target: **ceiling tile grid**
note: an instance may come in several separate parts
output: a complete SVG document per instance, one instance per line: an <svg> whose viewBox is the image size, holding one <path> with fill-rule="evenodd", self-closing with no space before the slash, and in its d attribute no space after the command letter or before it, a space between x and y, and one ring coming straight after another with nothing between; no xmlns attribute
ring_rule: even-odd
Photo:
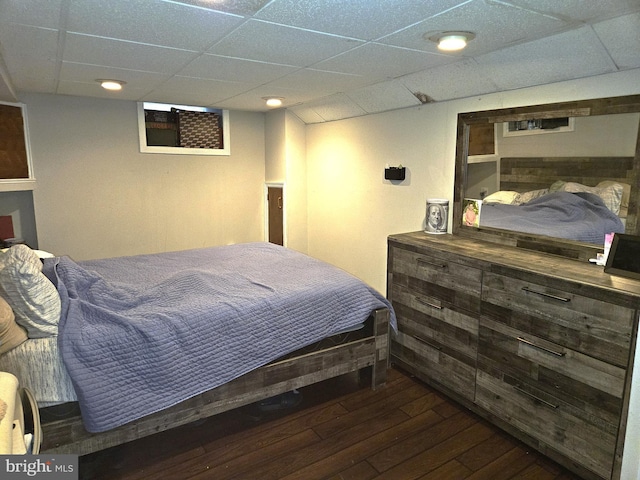
<svg viewBox="0 0 640 480"><path fill-rule="evenodd" d="M329 58L352 49L364 43L350 38L336 36L275 24L266 23L261 21L250 20L210 48L208 52L226 56L303 67L310 66L324 59Z"/></svg>
<svg viewBox="0 0 640 480"><path fill-rule="evenodd" d="M438 101L640 68L640 0L208 0L0 0L0 101L16 101L23 92L32 92L183 103L265 112L264 96L284 96L284 108L289 108L308 124L405 107L423 101ZM461 53L442 53L428 37L442 31L470 31L476 36ZM95 79L114 78L126 82L124 91L116 94L102 91Z"/></svg>
<svg viewBox="0 0 640 480"><path fill-rule="evenodd" d="M72 0L66 25L67 31L109 38L114 38L133 42L191 50L202 51L234 29L243 22L243 18L212 11L190 8L168 2L151 2L147 0L131 0L127 2L96 0ZM166 21L171 18L171 22ZM96 15L97 10L100 14Z"/></svg>

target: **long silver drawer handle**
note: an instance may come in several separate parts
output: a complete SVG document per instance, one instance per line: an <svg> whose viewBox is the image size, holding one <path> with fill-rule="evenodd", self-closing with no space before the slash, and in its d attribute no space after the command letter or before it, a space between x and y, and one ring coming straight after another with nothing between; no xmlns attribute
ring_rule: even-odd
<svg viewBox="0 0 640 480"><path fill-rule="evenodd" d="M437 345L435 345L423 338L417 335L412 335L413 338L418 341L426 345L439 351L442 350L442 347Z"/></svg>
<svg viewBox="0 0 640 480"><path fill-rule="evenodd" d="M436 267L441 269L445 269L448 265L445 263L437 263L429 261L423 258L419 258L418 257L417 262L418 263L424 264Z"/></svg>
<svg viewBox="0 0 640 480"><path fill-rule="evenodd" d="M421 298L416 297L416 301L421 304L441 310L443 307L440 305L435 304Z"/></svg>
<svg viewBox="0 0 640 480"><path fill-rule="evenodd" d="M566 352L560 352L541 346L534 343L522 337L517 337L518 341L538 349L552 354L560 357L564 357L566 354Z"/></svg>
<svg viewBox="0 0 640 480"><path fill-rule="evenodd" d="M551 408L555 409L559 408L559 405L554 404L547 401L538 397L535 395L519 387L514 385L513 388L519 392L545 405Z"/></svg>
<svg viewBox="0 0 640 480"><path fill-rule="evenodd" d="M526 292L535 294L563 302L569 302L572 300L569 298L563 297L533 290L528 287L522 287L522 290Z"/></svg>

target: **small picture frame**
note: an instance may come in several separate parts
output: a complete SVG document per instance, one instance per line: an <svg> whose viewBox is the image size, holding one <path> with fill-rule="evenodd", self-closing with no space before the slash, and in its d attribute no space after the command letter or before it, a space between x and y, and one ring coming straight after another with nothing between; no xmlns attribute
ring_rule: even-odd
<svg viewBox="0 0 640 480"><path fill-rule="evenodd" d="M462 224L466 226L478 228L480 224L480 219L482 203L482 200L478 199L464 198L463 205Z"/></svg>

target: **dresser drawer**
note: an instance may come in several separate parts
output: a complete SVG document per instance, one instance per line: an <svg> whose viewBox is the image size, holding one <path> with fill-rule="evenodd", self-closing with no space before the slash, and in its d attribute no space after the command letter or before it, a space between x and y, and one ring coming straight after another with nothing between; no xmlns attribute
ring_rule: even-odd
<svg viewBox="0 0 640 480"><path fill-rule="evenodd" d="M625 307L572 292L547 287L542 284L530 282L485 271L482 288L482 317L516 328L526 335L533 335L556 344L616 365L626 367L628 364L635 309Z"/></svg>
<svg viewBox="0 0 640 480"><path fill-rule="evenodd" d="M398 321L399 332L391 343L391 353L396 362L435 386L472 401L475 395L475 384L478 324L482 271L470 265L467 260L435 251L424 251L419 253L394 246L391 251L392 262L390 266L391 280L388 286L388 295L393 305Z"/></svg>
<svg viewBox="0 0 640 480"><path fill-rule="evenodd" d="M398 321L399 331L391 345L391 353L396 359L410 366L413 371L422 373L422 377L443 386L472 401L475 393L475 367L477 351L478 320L462 309L456 309L437 298L410 290L401 285L393 285L392 289L393 303Z"/></svg>
<svg viewBox="0 0 640 480"><path fill-rule="evenodd" d="M463 262L464 260L455 261L450 258L435 252L418 253L398 248L392 248L393 261L391 271L394 285L401 285L424 296L438 299L441 304L451 305L474 312L479 312L480 306L480 296L482 280L482 271Z"/></svg>
<svg viewBox="0 0 640 480"><path fill-rule="evenodd" d="M544 451L550 448L562 454L603 478L610 478L615 453L618 430L622 409L625 378L625 369L610 364L566 347L526 333L497 322L484 318L480 321L475 403L539 442L538 448Z"/></svg>

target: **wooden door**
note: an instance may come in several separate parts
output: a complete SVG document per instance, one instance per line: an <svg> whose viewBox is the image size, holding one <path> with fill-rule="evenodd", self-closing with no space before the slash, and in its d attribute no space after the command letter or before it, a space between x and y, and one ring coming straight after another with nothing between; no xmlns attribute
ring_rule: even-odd
<svg viewBox="0 0 640 480"><path fill-rule="evenodd" d="M268 242L276 244L283 245L283 188L269 186L268 189Z"/></svg>

